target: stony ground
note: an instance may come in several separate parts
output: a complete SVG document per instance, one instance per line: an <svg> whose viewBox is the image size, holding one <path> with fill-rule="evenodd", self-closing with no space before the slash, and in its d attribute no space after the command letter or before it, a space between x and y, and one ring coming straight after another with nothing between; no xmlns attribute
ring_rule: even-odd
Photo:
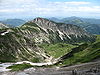
<svg viewBox="0 0 100 75"><path fill-rule="evenodd" d="M96 62L92 62L78 65L70 66L71 67L67 67L57 68L59 67L55 68L33 68L25 69L24 71L12 72L1 72L0 75L100 75L100 61Z"/></svg>

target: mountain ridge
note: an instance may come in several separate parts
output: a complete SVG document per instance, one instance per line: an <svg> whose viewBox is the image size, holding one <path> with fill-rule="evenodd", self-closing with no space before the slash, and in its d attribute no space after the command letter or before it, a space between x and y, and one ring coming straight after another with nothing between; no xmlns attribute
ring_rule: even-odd
<svg viewBox="0 0 100 75"><path fill-rule="evenodd" d="M5 61L22 61L26 60L36 62L45 62L50 61L51 55L50 57L50 55L46 53L44 49L38 46L38 45L47 43L51 44L58 43L68 43L85 42L94 42L95 40L95 36L88 33L81 28L77 26L70 24L63 24L54 22L47 19L41 18L37 18L31 21L27 22L21 26L13 28L2 29L0 32L3 32L1 33L0 34L0 53L1 51L0 56L0 61L4 62ZM52 61L53 59L53 58L51 59Z"/></svg>
<svg viewBox="0 0 100 75"><path fill-rule="evenodd" d="M79 26L83 28L88 32L92 34L100 34L100 19L93 19L89 18L91 19L87 18L73 17L66 17L68 18L59 19L59 20L52 18L54 19L50 18L50 20L52 20L58 22L69 24L73 24ZM96 22L97 21L99 22Z"/></svg>
<svg viewBox="0 0 100 75"><path fill-rule="evenodd" d="M21 19L8 19L6 20L2 20L1 22L7 25L14 27L24 24L26 21L25 21Z"/></svg>

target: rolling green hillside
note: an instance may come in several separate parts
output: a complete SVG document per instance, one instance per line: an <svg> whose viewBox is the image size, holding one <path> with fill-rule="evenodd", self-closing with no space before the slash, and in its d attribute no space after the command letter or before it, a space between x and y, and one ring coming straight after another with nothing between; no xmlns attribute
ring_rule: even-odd
<svg viewBox="0 0 100 75"><path fill-rule="evenodd" d="M100 35L97 35L97 38L96 41L94 43L85 43L85 44L82 44L75 48L73 48L71 52L67 53L66 55L62 57L62 61L60 63L62 63L62 64L60 64L62 66L66 65L67 67L68 65L80 64L81 63L89 62L94 60L100 58ZM71 54L70 53L71 53ZM70 54L70 55L69 55ZM66 57L67 56L67 57Z"/></svg>
<svg viewBox="0 0 100 75"><path fill-rule="evenodd" d="M58 43L56 44L43 44L38 47L40 47L44 49L49 55L55 58L58 58L64 55L65 54L70 52L72 48L77 47L71 44L62 43Z"/></svg>

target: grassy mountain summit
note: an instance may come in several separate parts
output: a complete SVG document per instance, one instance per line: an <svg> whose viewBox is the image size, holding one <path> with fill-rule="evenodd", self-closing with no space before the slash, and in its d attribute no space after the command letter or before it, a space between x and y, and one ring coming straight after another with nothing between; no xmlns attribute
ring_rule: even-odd
<svg viewBox="0 0 100 75"><path fill-rule="evenodd" d="M76 53L81 51L86 47L93 44L94 41L95 43L96 37L96 36L90 34L83 29L75 25L71 24L57 23L53 21L43 18L35 18L34 20L27 22L21 26L13 28L9 28L1 29L0 32L0 62L22 61L29 60L27 61L38 62L46 62L51 61L55 59L60 58L71 52L74 54L73 50L75 49L73 48L77 48L78 51L74 52ZM81 46L83 46L80 50L80 45L81 43L89 43L89 45L85 44L87 45L84 47L84 44ZM66 57L69 59L73 56L70 56ZM98 55L94 57L98 57L100 55ZM99 44L96 46L99 47ZM96 51L98 51L97 48ZM79 51L78 49L79 47Z"/></svg>

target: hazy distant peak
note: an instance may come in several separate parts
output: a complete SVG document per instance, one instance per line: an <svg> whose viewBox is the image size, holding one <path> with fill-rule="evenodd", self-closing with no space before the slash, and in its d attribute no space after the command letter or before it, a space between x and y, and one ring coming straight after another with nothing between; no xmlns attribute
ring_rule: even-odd
<svg viewBox="0 0 100 75"><path fill-rule="evenodd" d="M21 19L5 19L7 20L3 20L2 23L13 26L14 27L24 24L26 21L25 21Z"/></svg>

